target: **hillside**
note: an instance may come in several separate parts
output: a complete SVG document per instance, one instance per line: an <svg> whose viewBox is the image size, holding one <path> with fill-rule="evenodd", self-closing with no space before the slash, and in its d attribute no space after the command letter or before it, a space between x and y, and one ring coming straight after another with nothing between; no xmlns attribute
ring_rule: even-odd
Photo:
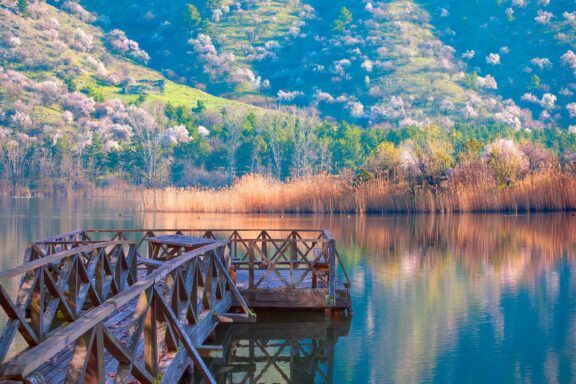
<svg viewBox="0 0 576 384"><path fill-rule="evenodd" d="M365 1L287 0L245 1L213 0L136 3L129 1L110 3L104 0L81 2L101 16L99 22L106 28L123 28L151 53L150 65L173 77L218 94L261 105L275 103L318 108L324 115L370 126L379 125L391 126L426 125L433 121L447 126L455 122L500 122L516 128L536 128L558 124L568 128L576 114L572 99L574 76L574 58L568 53L574 44L575 20L573 3L566 1L499 0L481 0L470 4L457 1L421 1L415 0ZM538 51L545 51L551 58L538 56Z"/></svg>
<svg viewBox="0 0 576 384"><path fill-rule="evenodd" d="M45 80L51 78L58 78L65 82L68 88L80 90L88 88L99 98L106 99L117 98L127 103L134 102L142 95L148 100L192 107L200 100L209 108L217 109L234 103L227 100L223 100L193 88L182 86L166 79L160 74L142 65L148 63L149 55L137 46L124 50L111 48L110 35L106 35L99 28L85 22L79 18L46 4L40 3L31 6L28 17L24 19L19 15L13 2L3 1L0 17L2 27L2 65L5 69L10 69L21 72L32 80ZM113 44L135 44L123 34ZM82 17L87 21L94 21L96 16L87 13Z"/></svg>
<svg viewBox="0 0 576 384"><path fill-rule="evenodd" d="M187 143L196 139L197 145L207 133L205 128L197 129L204 121L216 118L223 109L246 112L258 109L237 102L216 97L197 89L168 80L161 74L145 66L149 55L119 30L107 33L90 23L97 18L76 4L66 4L66 12L40 2L29 4L24 13L11 1L1 1L0 6L0 143L4 152L1 164L5 182L15 182L26 175L36 174L36 183L52 183L48 180L75 178L87 171L96 175L106 172L118 173L136 181L159 177L157 173L168 172L157 168L161 152L172 152L171 146L180 142Z"/></svg>

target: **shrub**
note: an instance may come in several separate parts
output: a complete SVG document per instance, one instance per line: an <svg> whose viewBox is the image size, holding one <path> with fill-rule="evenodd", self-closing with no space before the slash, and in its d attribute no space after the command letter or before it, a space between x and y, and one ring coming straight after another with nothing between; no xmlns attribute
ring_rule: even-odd
<svg viewBox="0 0 576 384"><path fill-rule="evenodd" d="M106 34L106 41L109 47L115 52L125 55L134 59L141 62L146 63L150 60L150 56L143 50L139 47L138 43L134 41L127 38L126 33L118 29L115 29Z"/></svg>
<svg viewBox="0 0 576 384"><path fill-rule="evenodd" d="M499 139L491 144L487 145L484 150L482 157L491 168L497 181L501 185L507 185L516 181L526 174L530 168L530 164L527 157L511 139Z"/></svg>

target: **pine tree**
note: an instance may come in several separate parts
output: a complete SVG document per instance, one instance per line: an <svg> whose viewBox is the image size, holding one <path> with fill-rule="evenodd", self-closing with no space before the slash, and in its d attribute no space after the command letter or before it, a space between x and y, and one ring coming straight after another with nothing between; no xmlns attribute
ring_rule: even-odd
<svg viewBox="0 0 576 384"><path fill-rule="evenodd" d="M184 16L184 21L187 27L193 31L197 29L201 24L203 20L197 8L192 4L187 4L185 9Z"/></svg>
<svg viewBox="0 0 576 384"><path fill-rule="evenodd" d="M18 7L19 11L22 16L26 16L28 12L28 0L18 0Z"/></svg>
<svg viewBox="0 0 576 384"><path fill-rule="evenodd" d="M333 30L337 32L344 32L347 25L351 23L353 21L353 17L351 12L350 12L348 8L344 7L342 7L333 25Z"/></svg>

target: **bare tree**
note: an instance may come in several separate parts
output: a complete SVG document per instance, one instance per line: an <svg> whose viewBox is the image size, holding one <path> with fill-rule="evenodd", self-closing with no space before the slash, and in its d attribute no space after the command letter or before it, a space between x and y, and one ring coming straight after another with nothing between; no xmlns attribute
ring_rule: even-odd
<svg viewBox="0 0 576 384"><path fill-rule="evenodd" d="M276 178L280 179L282 174L282 161L283 163L289 133L294 127L290 124L294 122L283 117L279 110L275 112L267 113L261 117L257 128L259 133L266 141L270 148L273 166L273 171Z"/></svg>
<svg viewBox="0 0 576 384"><path fill-rule="evenodd" d="M237 154L240 143L244 115L236 111L226 107L223 112L223 129L227 158L229 179L232 183L237 171L236 167L237 163Z"/></svg>
<svg viewBox="0 0 576 384"><path fill-rule="evenodd" d="M299 177L312 174L314 170L314 162L317 155L318 147L316 143L316 133L319 123L317 118L306 112L298 112L293 118L292 140L294 148L293 165L293 171L294 175Z"/></svg>
<svg viewBox="0 0 576 384"><path fill-rule="evenodd" d="M135 141L140 148L138 153L144 163L146 175L145 174L146 182L150 185L157 185L159 178L160 163L162 158L163 152L162 144L163 138L162 132L165 125L162 124L165 118L162 104L155 103L147 105L149 111L133 106L126 108L127 116L126 121L131 127L133 131Z"/></svg>
<svg viewBox="0 0 576 384"><path fill-rule="evenodd" d="M12 136L0 137L0 165L2 168L4 174L10 181L13 186L14 186L23 179L30 167L31 159L30 152L35 141L35 139L24 133L17 133Z"/></svg>

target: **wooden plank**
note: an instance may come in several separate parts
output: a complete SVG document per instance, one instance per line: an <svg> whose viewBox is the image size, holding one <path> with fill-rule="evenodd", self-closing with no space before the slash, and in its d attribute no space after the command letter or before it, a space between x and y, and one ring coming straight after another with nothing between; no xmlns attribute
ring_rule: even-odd
<svg viewBox="0 0 576 384"><path fill-rule="evenodd" d="M256 322L256 318L254 316L250 316L246 314L230 313L224 313L222 314L213 314L216 320L222 323L254 323Z"/></svg>
<svg viewBox="0 0 576 384"><path fill-rule="evenodd" d="M161 294L156 290L154 298L157 304L161 307L168 320L171 324L177 336L182 343L188 355L194 362L195 366L199 371L205 381L211 384L216 384L216 382L196 349L184 328L171 310L168 304L164 300Z"/></svg>
<svg viewBox="0 0 576 384"><path fill-rule="evenodd" d="M184 247L199 247L215 243L215 240L208 239L200 237L196 237L181 235L161 235L163 236L149 237L147 240L149 243Z"/></svg>
<svg viewBox="0 0 576 384"><path fill-rule="evenodd" d="M223 346L219 345L208 345L204 344L202 345L197 347L197 350L200 356L204 358L223 358L224 354Z"/></svg>

